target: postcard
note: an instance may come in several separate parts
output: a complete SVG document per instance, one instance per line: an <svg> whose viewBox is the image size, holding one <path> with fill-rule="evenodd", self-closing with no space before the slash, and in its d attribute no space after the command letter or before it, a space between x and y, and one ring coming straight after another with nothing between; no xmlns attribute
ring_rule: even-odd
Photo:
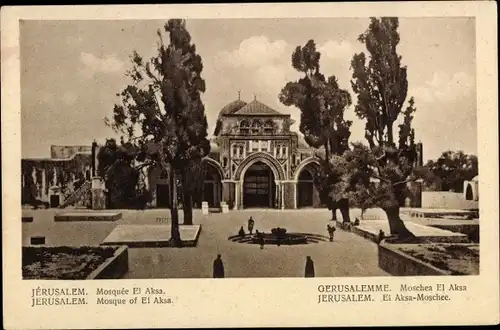
<svg viewBox="0 0 500 330"><path fill-rule="evenodd" d="M499 323L498 98L496 4L492 2L441 2L141 5L137 6L58 6L4 7L1 14L3 263L4 328L11 329L191 328L216 327L435 325L478 325Z"/></svg>

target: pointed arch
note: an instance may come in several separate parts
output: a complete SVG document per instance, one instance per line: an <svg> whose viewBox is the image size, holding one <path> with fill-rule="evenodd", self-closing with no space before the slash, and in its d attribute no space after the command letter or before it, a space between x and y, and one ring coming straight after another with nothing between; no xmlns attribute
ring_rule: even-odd
<svg viewBox="0 0 500 330"><path fill-rule="evenodd" d="M221 178L221 180L224 179L224 173L221 165L215 160L211 158L207 157L205 157L204 159L203 157L203 162L204 162L214 167L218 172Z"/></svg>
<svg viewBox="0 0 500 330"><path fill-rule="evenodd" d="M261 152L257 152L252 154L245 159L237 168L234 176L234 180L240 180L243 178L246 171L250 166L259 161L269 166L273 173L276 180L284 180L285 178L284 170L275 158L266 153Z"/></svg>
<svg viewBox="0 0 500 330"><path fill-rule="evenodd" d="M312 156L305 159L299 164L295 170L293 178L294 178L294 181L298 181L299 177L300 174L305 167L311 164L315 164L319 166L320 164L320 159L316 157Z"/></svg>

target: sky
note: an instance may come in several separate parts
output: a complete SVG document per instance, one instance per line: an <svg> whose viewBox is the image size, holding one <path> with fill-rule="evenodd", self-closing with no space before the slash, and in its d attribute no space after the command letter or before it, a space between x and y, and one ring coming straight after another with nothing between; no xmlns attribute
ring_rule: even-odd
<svg viewBox="0 0 500 330"><path fill-rule="evenodd" d="M154 56L158 39L156 32L166 22L157 20L69 21L21 21L20 30L21 64L21 125L23 158L49 157L51 145L90 145L94 139L100 144L110 137L117 137L104 123L104 117L111 117L114 104L120 101L116 95L130 82L124 73L131 67L130 54L135 50L146 58ZM297 81L301 75L291 67L291 54L296 47L314 39L321 54L321 72L327 76L336 75L341 88L349 90L355 103L356 97L350 85L351 73L350 62L353 55L366 50L356 38L368 28L368 18L339 18L317 19L298 18L294 19L221 19L187 20L187 27L204 64L202 75L206 82L207 89L203 96L209 128L209 136L213 134L216 119L221 108L237 98L240 89L242 99L248 102L254 98L283 113L289 114L297 121L291 128L298 132L300 112L297 108L285 106L278 101L278 94L288 81ZM424 160L435 159L445 150L461 150L467 153L477 154L475 38L475 22L473 18L400 18L400 29L401 40L398 51L408 69L408 96L414 96L417 109L413 123L417 139L424 144ZM364 141L364 122L354 115L354 105L346 110L346 119L353 120L351 142Z"/></svg>

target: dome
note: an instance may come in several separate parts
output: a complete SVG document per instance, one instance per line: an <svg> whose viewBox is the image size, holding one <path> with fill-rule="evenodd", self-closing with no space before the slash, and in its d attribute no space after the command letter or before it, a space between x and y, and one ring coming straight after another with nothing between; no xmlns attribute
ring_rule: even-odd
<svg viewBox="0 0 500 330"><path fill-rule="evenodd" d="M247 105L247 103L239 99L230 103L223 107L219 113L217 120L216 125L214 132L214 134L216 137L219 133L222 126L222 122L221 117L226 115L235 113L236 112Z"/></svg>
<svg viewBox="0 0 500 330"><path fill-rule="evenodd" d="M226 115L234 113L242 108L247 105L247 103L243 101L239 100L236 100L232 102L223 107L219 114L219 117L223 115Z"/></svg>

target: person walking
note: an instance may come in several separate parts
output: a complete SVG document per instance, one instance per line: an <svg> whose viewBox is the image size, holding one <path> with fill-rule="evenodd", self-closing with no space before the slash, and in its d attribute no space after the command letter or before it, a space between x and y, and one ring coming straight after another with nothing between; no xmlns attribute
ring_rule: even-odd
<svg viewBox="0 0 500 330"><path fill-rule="evenodd" d="M332 242L334 237L334 233L336 230L336 229L333 225L329 224L327 226L327 230L329 234L329 238L330 242Z"/></svg>
<svg viewBox="0 0 500 330"><path fill-rule="evenodd" d="M213 278L224 278L225 276L224 267L223 262L221 258L221 254L218 254L216 259L214 260L213 265Z"/></svg>
<svg viewBox="0 0 500 330"><path fill-rule="evenodd" d="M308 255L306 259L305 272L305 277L315 277L315 274L314 263L311 257L309 256Z"/></svg>

